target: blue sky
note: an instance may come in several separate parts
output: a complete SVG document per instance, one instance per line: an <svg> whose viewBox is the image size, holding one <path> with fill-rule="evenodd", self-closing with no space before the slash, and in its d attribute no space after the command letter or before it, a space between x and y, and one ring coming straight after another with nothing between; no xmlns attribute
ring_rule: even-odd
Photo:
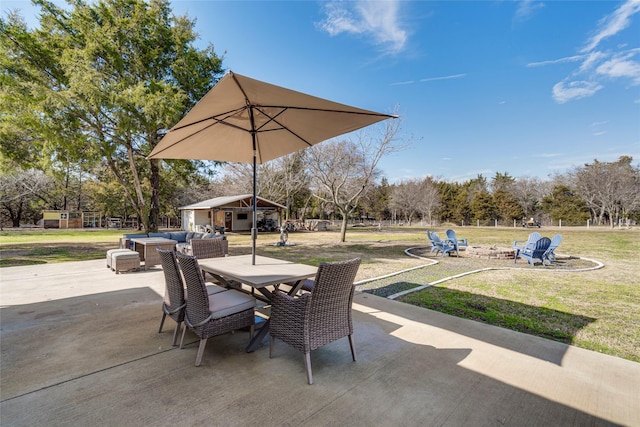
<svg viewBox="0 0 640 427"><path fill-rule="evenodd" d="M380 167L391 182L430 175L449 181L465 181L481 174L487 178L504 171L515 177L548 177L594 160L615 161L622 155L633 156L635 165L640 162L640 1L571 1L497 1L172 1L174 12L196 18L201 48L212 42L218 55L224 55L223 67L238 73L335 101L383 112L391 112L397 107L402 120L401 136L411 146L382 160ZM34 22L34 11L29 2L2 0L2 11L19 8L29 23Z"/></svg>

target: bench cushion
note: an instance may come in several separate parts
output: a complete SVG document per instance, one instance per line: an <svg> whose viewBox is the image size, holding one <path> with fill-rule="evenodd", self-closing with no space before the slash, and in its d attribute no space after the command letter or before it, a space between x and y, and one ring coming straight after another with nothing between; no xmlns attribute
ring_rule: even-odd
<svg viewBox="0 0 640 427"><path fill-rule="evenodd" d="M113 261L117 260L128 259L139 258L139 253L135 251L128 250L125 252L116 252L112 254L112 259Z"/></svg>

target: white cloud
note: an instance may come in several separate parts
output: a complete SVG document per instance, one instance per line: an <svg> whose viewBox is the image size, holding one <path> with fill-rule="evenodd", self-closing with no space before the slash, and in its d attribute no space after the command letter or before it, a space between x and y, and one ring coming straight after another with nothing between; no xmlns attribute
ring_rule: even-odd
<svg viewBox="0 0 640 427"><path fill-rule="evenodd" d="M417 81L412 80L408 81L397 82L391 83L391 86L405 85L414 84L420 82L420 83L427 82L445 80L461 78L467 76L466 72L461 74L457 74L453 75L436 77L424 78Z"/></svg>
<svg viewBox="0 0 640 427"><path fill-rule="evenodd" d="M407 81L391 83L391 86L406 85L413 84L416 82L412 80L411 81Z"/></svg>
<svg viewBox="0 0 640 427"><path fill-rule="evenodd" d="M580 51L581 55L572 56L555 60L532 63L528 64L529 67L576 61L580 63L578 68L560 82L554 85L552 91L552 98L559 103L564 103L572 100L590 97L603 88L605 82L620 79L630 79L632 85L640 85L640 63L633 58L640 53L640 49L636 48L623 51L619 50L625 45L618 45L604 49L596 49L607 39L620 33L631 25L631 17L640 12L640 0L628 0L610 14L601 19L596 30Z"/></svg>
<svg viewBox="0 0 640 427"><path fill-rule="evenodd" d="M420 79L420 82L425 82L441 80L445 80L452 79L461 78L466 76L466 72L462 74L458 74L452 75L447 76L435 77Z"/></svg>
<svg viewBox="0 0 640 427"><path fill-rule="evenodd" d="M533 0L522 0L518 2L518 5L516 10L515 19L520 20L528 19L532 15L538 10L544 7L544 3Z"/></svg>
<svg viewBox="0 0 640 427"><path fill-rule="evenodd" d="M582 55L578 55L576 56L572 56L558 59L554 60L550 60L535 62L527 64L527 67L532 67L550 65L561 63L582 61L581 60L586 56Z"/></svg>
<svg viewBox="0 0 640 427"><path fill-rule="evenodd" d="M332 1L324 4L326 18L318 24L320 28L332 36L344 33L368 36L386 53L394 54L402 51L405 47L408 37L407 33L402 27L399 16L400 1L366 1L360 0L355 2Z"/></svg>
<svg viewBox="0 0 640 427"><path fill-rule="evenodd" d="M632 60L633 54L624 54L615 56L599 65L596 69L597 73L613 78L627 77L633 80L634 84L640 84L640 63Z"/></svg>
<svg viewBox="0 0 640 427"><path fill-rule="evenodd" d="M570 82L560 82L553 86L552 95L555 101L561 104L571 100L583 98L591 96L604 87L597 82L589 81L572 81Z"/></svg>
<svg viewBox="0 0 640 427"><path fill-rule="evenodd" d="M615 35L627 28L630 24L630 17L639 12L640 12L640 1L636 0L628 0L611 14L600 20L598 28L596 32L581 51L584 52L589 52L596 48L601 41L607 38Z"/></svg>

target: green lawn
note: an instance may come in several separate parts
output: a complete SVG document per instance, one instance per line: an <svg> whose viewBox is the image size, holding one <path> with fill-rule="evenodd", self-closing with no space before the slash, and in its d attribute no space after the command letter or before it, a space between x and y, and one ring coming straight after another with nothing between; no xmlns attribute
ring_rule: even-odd
<svg viewBox="0 0 640 427"><path fill-rule="evenodd" d="M272 245L278 241L278 234L260 234L258 241L258 253L316 265L322 261L361 257L363 261L357 278L358 282L375 279L359 286L359 290L385 296L404 290L426 285L447 277L489 266L497 269L468 275L435 285L399 298L403 302L551 339L635 361L640 363L640 267L637 259L640 252L640 229L583 228L535 229L547 237L560 232L564 238L557 251L561 256L558 264L552 267L532 266L521 260L516 264L511 261L481 260L464 257L436 257L423 250L424 258L413 258L404 253L407 248L427 246L425 227L387 227L381 232L366 227L349 229L346 243L339 243L338 231L290 233L289 241L296 245L284 248ZM102 258L106 249L116 247L122 231L85 231L36 230L0 232L0 266L32 264ZM510 247L514 240L525 240L532 229L480 227L454 227L459 237L469 238L470 245L484 245ZM250 253L250 237L245 234L228 234L231 254ZM428 264L435 260L439 263L381 279L376 278L396 272ZM588 271L573 271L594 266L590 259L604 263L604 268ZM444 227L434 229L444 236Z"/></svg>

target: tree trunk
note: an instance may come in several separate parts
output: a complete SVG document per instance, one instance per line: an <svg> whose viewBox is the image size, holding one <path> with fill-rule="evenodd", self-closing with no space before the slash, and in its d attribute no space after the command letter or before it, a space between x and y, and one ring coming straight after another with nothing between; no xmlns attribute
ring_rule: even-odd
<svg viewBox="0 0 640 427"><path fill-rule="evenodd" d="M160 207L160 197L159 193L160 181L160 169L159 165L160 161L159 159L150 159L150 173L151 195L149 215L149 232L157 232L158 230Z"/></svg>
<svg viewBox="0 0 640 427"><path fill-rule="evenodd" d="M346 242L346 234L347 228L348 216L347 215L343 215L341 227L340 238L340 242L342 243Z"/></svg>

